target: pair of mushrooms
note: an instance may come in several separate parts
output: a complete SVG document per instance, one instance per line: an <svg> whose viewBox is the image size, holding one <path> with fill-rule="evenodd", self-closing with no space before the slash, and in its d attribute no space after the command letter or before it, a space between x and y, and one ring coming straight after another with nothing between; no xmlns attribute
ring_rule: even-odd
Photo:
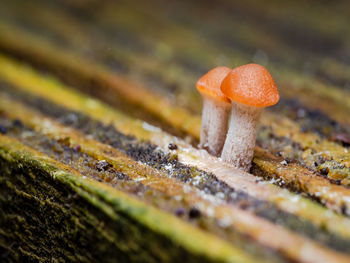
<svg viewBox="0 0 350 263"><path fill-rule="evenodd" d="M213 69L206 74L197 82L196 86L203 99L202 124L200 138L200 147L205 149L211 154L217 156L221 156L222 160L232 164L238 168L249 171L254 152L258 122L263 108L277 103L279 99L279 94L277 88L273 79L267 70L262 66L255 64L248 64L232 69L225 67L218 67ZM231 109L231 117L229 121L230 113Z"/></svg>

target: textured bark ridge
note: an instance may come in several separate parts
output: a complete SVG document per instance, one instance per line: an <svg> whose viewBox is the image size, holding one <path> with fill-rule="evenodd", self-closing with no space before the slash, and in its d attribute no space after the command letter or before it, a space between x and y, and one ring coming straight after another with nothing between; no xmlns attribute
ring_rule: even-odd
<svg viewBox="0 0 350 263"><path fill-rule="evenodd" d="M143 219L148 212L146 207L139 206L123 196L111 201L113 194L104 198L103 194L108 194L108 189L101 195L97 186L78 181L75 176L53 166L52 161L33 157L34 151L25 152L17 143L15 152L10 146L3 143L6 139L2 138L0 154L0 194L1 207L0 216L0 245L1 259L7 262L21 262L25 261L42 262L52 261L63 262L90 262L94 261L113 262L177 262L179 258L192 262L213 262L211 256L192 253L189 249L174 241L172 236L162 232L160 227L147 225ZM179 234L183 230L175 225Z"/></svg>
<svg viewBox="0 0 350 263"><path fill-rule="evenodd" d="M46 262L54 259L59 262L68 261L90 262L96 260L109 262L119 258L123 261L132 260L143 261L131 252L128 259L123 249L128 243L131 248L133 242L137 243L134 235L143 234L147 237L147 231L136 225L124 215L119 218L118 224L113 224L113 220L81 196L68 185L53 179L49 172L29 162L21 161L21 168L18 164L19 160L6 160L1 157L1 182L0 186L1 192L0 200L2 205L0 225L2 229L0 245L2 249L1 258L7 262L17 262L30 261ZM144 251L139 250L137 254L146 256ZM123 232L128 234L122 236ZM115 242L118 239L120 243Z"/></svg>

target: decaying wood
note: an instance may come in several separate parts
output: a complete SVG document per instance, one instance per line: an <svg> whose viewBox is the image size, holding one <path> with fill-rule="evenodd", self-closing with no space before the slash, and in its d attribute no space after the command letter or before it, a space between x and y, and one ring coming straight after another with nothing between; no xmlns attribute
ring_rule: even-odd
<svg viewBox="0 0 350 263"><path fill-rule="evenodd" d="M350 94L345 83L350 78L349 67L335 52L327 53L322 47L311 49L307 43L300 43L283 31L299 32L298 25L290 23L288 14L295 14L296 9L276 10L274 4L268 7L254 0L232 4L220 0L221 8L213 10L209 4L177 3L167 7L155 0L153 4L105 1L90 1L83 6L77 1L63 1L59 3L37 0L32 2L6 1L0 9L0 251L0 261L90 261L191 262L350 262L350 157L346 140L334 140L349 133ZM217 64L234 66L250 62L252 56L256 62L267 63L278 84L282 99L278 105L263 113L251 173L245 173L198 149L201 103L193 84L200 75ZM350 30L337 17L333 22L333 32L318 25L323 8L320 3L304 18L306 25L304 39L321 40L330 48L337 48L339 54L346 54L345 46L350 34L333 35ZM181 16L171 16L171 12L191 8L192 12L184 25ZM313 64L312 72L300 70L305 63ZM259 16L260 10L269 10L269 19ZM277 21L285 21L284 28L270 25ZM270 38L263 34L262 30L271 30ZM227 22L222 24L218 16Z"/></svg>

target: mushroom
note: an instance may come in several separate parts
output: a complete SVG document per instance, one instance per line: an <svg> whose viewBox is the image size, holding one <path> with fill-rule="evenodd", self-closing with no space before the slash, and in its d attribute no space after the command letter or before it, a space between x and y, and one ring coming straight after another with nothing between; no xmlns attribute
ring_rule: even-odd
<svg viewBox="0 0 350 263"><path fill-rule="evenodd" d="M200 142L199 147L207 150L211 154L219 157L224 143L228 127L228 120L230 108L231 107L230 100L223 95L220 89L221 82L232 69L225 67L215 67L199 79L196 85L197 90L199 91L203 99L202 123L201 125Z"/></svg>
<svg viewBox="0 0 350 263"><path fill-rule="evenodd" d="M231 100L232 109L229 129L221 156L222 160L232 164L238 168L249 171L254 152L258 122L262 111L264 107L275 105L279 100L279 94L277 88L273 79L267 70L263 66L255 64L247 64L234 69L226 76L221 85L221 90L224 95Z"/></svg>

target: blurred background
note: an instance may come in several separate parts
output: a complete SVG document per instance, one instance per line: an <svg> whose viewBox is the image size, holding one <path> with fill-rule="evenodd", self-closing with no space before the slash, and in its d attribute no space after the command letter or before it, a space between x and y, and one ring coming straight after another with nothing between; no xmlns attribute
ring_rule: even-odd
<svg viewBox="0 0 350 263"><path fill-rule="evenodd" d="M162 1L158 0L144 1L69 0L61 1L35 0L31 1L7 0L0 3L0 25L18 29L32 37L39 39L67 52L87 59L93 63L141 84L152 92L159 94L175 105L182 107L196 114L200 114L201 106L201 99L194 86L199 77L215 66L224 66L233 67L252 62L266 66L276 80L282 96L281 102L270 110L279 112L301 123L305 131L312 131L328 138L338 133L348 133L349 129L350 98L349 94L350 84L350 9L348 1L339 1L332 3L325 1L259 1L255 0L241 1ZM17 41L25 43L27 38L19 32Z"/></svg>

